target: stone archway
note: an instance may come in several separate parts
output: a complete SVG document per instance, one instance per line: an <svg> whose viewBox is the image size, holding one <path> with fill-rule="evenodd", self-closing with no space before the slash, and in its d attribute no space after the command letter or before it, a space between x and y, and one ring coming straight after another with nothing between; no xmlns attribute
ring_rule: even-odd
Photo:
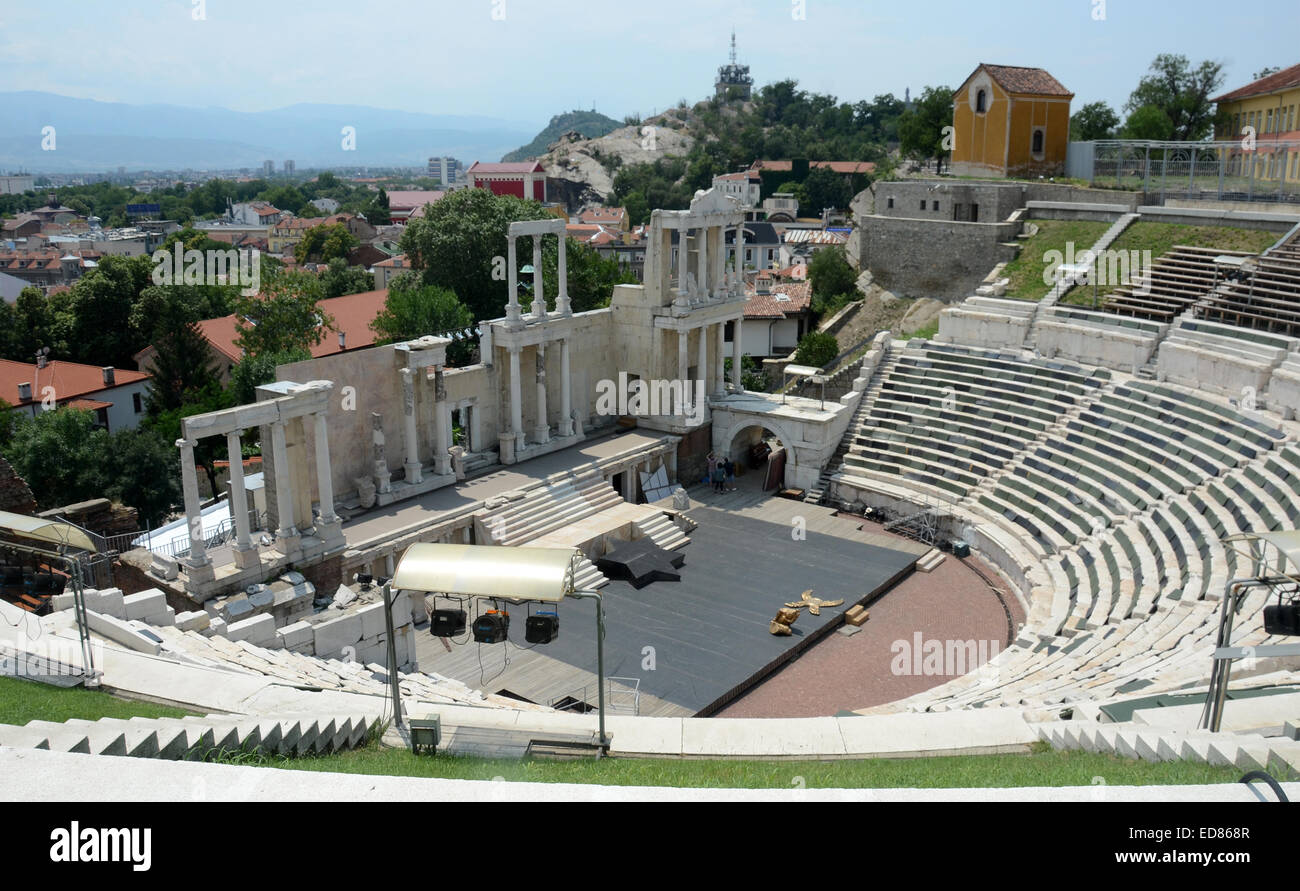
<svg viewBox="0 0 1300 891"><path fill-rule="evenodd" d="M786 454L783 485L799 468L799 457L796 452L795 440L787 424L767 417L757 419L751 416L741 416L731 423L720 437L717 433L718 427L714 426L713 449L720 455L729 455L735 458L734 449L738 440L745 431L757 430L761 436L765 432L779 439L783 446Z"/></svg>

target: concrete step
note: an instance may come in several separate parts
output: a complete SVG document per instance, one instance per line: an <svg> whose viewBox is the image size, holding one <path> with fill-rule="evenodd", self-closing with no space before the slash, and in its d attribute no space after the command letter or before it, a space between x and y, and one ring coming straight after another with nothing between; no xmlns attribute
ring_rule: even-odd
<svg viewBox="0 0 1300 891"><path fill-rule="evenodd" d="M83 751L80 746L84 740L86 753L106 755L126 755L125 735L122 731L97 726L92 722L87 726L70 726L61 722L38 721L28 722L27 727L47 734L51 749L65 751Z"/></svg>

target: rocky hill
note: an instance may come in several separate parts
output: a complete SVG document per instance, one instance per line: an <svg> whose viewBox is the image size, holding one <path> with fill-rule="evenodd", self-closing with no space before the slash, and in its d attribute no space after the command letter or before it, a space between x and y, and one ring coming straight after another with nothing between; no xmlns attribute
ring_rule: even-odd
<svg viewBox="0 0 1300 891"><path fill-rule="evenodd" d="M548 124L530 143L502 156L502 162L515 162L536 158L546 153L549 147L566 133L575 132L585 138L593 138L602 136L620 127L620 122L595 111L575 111L554 115Z"/></svg>
<svg viewBox="0 0 1300 891"><path fill-rule="evenodd" d="M538 159L544 166L555 200L564 201L572 211L588 205L602 203L613 189L613 178L622 165L652 162L669 155L685 156L696 142L686 131L685 124L670 113L651 118L636 126L624 126L595 138L589 138L576 131L564 132Z"/></svg>

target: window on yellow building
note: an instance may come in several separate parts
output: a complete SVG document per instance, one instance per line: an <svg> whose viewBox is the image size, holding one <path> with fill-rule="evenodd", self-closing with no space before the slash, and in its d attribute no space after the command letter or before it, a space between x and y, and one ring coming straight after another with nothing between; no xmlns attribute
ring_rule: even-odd
<svg viewBox="0 0 1300 891"><path fill-rule="evenodd" d="M1042 128L1035 128L1033 132L1031 144L1031 150L1034 155L1041 155L1044 151L1044 132Z"/></svg>
<svg viewBox="0 0 1300 891"><path fill-rule="evenodd" d="M987 110L987 92L983 89L978 89L976 96L976 113L985 114Z"/></svg>

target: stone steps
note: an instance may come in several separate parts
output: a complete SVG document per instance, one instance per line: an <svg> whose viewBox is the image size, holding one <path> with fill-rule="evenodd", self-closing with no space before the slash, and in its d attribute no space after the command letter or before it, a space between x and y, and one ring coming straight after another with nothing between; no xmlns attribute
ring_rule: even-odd
<svg viewBox="0 0 1300 891"><path fill-rule="evenodd" d="M666 550L673 550L681 547L689 543L689 538L672 521L666 514L659 513L647 519L635 521L633 525L644 538L650 538L657 546Z"/></svg>
<svg viewBox="0 0 1300 891"><path fill-rule="evenodd" d="M1270 737L1249 733L1214 732L1200 729L1183 730L1128 724L1112 724L1087 721L1056 721L1033 725L1040 738L1058 750L1079 750L1152 762L1185 760L1232 767L1242 771L1263 770L1276 773L1281 780L1290 780L1300 775L1300 742L1287 737Z"/></svg>
<svg viewBox="0 0 1300 891"><path fill-rule="evenodd" d="M22 726L0 725L0 746L172 760L197 760L215 752L241 751L290 756L337 751L355 747L365 742L369 731L378 723L379 715L356 714L337 716L296 715L259 716L213 714L204 717L190 716L183 718L73 719L63 723L37 720Z"/></svg>

